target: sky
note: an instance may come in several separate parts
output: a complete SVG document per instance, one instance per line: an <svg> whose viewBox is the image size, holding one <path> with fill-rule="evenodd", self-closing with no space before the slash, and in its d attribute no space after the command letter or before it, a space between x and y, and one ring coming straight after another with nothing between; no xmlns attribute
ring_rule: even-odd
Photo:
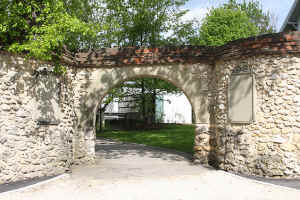
<svg viewBox="0 0 300 200"><path fill-rule="evenodd" d="M261 3L262 7L264 11L269 11L273 14L275 15L277 32L278 31L279 31L294 1L295 0L259 0ZM200 19L204 17L208 12L209 8L213 7L212 6L216 7L227 1L228 0L189 0L184 7L190 10L184 17L185 20L194 18L192 17L200 18Z"/></svg>

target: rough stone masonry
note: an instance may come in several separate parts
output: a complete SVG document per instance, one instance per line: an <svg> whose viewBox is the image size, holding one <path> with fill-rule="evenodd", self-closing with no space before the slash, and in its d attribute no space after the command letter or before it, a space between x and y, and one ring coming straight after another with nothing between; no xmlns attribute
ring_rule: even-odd
<svg viewBox="0 0 300 200"><path fill-rule="evenodd" d="M68 68L65 75L55 75L52 64L38 61L25 59L23 55L15 55L4 51L0 53L0 184L38 177L59 174L69 169L72 164L94 163L95 153L95 115L98 104L111 88L124 81L140 77L156 77L169 81L182 90L188 98L195 113L196 121L194 154L195 162L209 165L226 170L251 175L274 177L300 178L300 36L300 32L292 32L267 35L238 40L217 48L190 46L179 47L104 49L82 53L72 54L66 51L61 61ZM252 120L239 122L232 120L231 113L235 105L230 98L234 95L238 97L237 105L245 99L239 92L231 94L235 89L232 85L235 76L237 71L240 75L251 74L250 82L253 100L251 104L238 109L235 115L249 115ZM244 94L248 91L236 90ZM248 73L240 73L245 69Z"/></svg>

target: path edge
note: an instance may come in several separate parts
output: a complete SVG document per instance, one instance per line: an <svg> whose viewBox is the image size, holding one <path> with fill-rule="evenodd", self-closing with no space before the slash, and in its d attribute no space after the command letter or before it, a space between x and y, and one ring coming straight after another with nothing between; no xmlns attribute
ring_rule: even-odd
<svg viewBox="0 0 300 200"><path fill-rule="evenodd" d="M42 186L59 180L65 179L70 177L70 174L65 173L54 177L47 180L46 180L36 183L30 185L15 189L0 193L0 197L6 195L7 195L11 193L21 192L32 189L37 189Z"/></svg>

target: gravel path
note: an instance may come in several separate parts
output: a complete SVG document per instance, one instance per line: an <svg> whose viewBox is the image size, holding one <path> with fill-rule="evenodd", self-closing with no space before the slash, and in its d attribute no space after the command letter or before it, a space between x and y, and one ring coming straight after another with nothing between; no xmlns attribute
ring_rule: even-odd
<svg viewBox="0 0 300 200"><path fill-rule="evenodd" d="M72 173L70 177L48 183L40 186L18 191L19 190L0 194L0 200L49 200L57 200L61 199L68 200L128 200L191 200L199 199L214 200L229 200L233 199L242 200L300 200L300 190L276 186L266 183L261 183L254 180L245 178L221 171L194 165L190 162L190 158L187 154L147 147L143 145L129 144L125 144L104 140L98 140L97 151L97 161L95 165L89 166L78 166L73 168Z"/></svg>

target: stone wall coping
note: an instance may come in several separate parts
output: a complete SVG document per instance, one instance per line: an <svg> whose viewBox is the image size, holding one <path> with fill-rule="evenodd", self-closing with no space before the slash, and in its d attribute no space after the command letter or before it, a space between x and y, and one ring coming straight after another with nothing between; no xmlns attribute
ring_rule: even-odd
<svg viewBox="0 0 300 200"><path fill-rule="evenodd" d="M145 47L108 48L104 48L96 50L91 50L84 52L72 53L65 49L65 52L61 58L61 62L77 67L84 68L94 68L136 65L158 65L177 63L189 64L196 63L203 63L212 64L217 61L221 60L225 61L239 58L245 58L260 55L283 55L300 53L300 31L293 32L285 32L269 34L235 40L228 43L222 46L215 47L203 46L193 46L189 45L185 46L175 46L155 47L151 48ZM1 55L5 53L5 51L0 51Z"/></svg>

